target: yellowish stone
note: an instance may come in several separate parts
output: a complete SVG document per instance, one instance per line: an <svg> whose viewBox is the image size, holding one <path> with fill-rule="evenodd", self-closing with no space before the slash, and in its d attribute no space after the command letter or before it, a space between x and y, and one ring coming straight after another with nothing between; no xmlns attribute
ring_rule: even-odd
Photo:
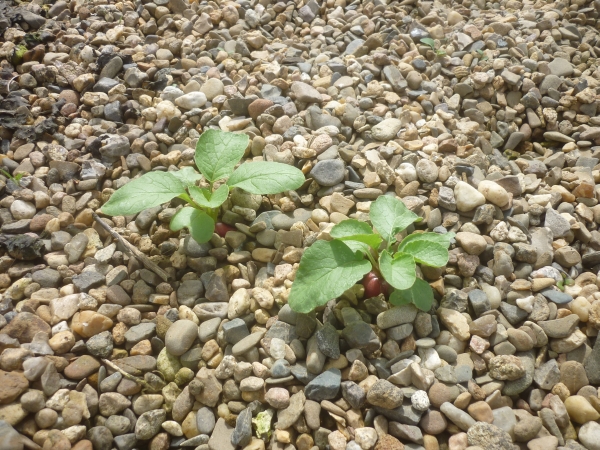
<svg viewBox="0 0 600 450"><path fill-rule="evenodd" d="M594 421L600 419L600 415L584 397L579 395L575 395L567 398L564 402L569 415L572 420L580 424L584 424L590 421Z"/></svg>

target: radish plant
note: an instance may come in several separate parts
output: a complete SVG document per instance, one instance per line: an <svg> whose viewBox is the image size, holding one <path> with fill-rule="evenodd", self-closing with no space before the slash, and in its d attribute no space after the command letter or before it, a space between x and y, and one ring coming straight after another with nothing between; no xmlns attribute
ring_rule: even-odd
<svg viewBox="0 0 600 450"><path fill-rule="evenodd" d="M299 188L305 181L304 174L298 169L287 164L263 161L246 163L236 166L244 155L249 142L248 135L215 130L209 130L200 135L195 152L195 163L201 173L189 166L176 171L165 172L155 171L147 173L129 182L113 193L109 200L102 207L102 213L112 216L135 214L143 210L164 204L175 198L181 198L188 203L174 215L170 223L170 230L175 231L187 228L194 239L200 243L208 242L212 236L219 217L220 207L227 199L232 188L239 188L252 194L275 194ZM209 184L209 189L197 186L197 182L204 179ZM221 226L216 230L222 234L227 227ZM216 188L215 181L226 180Z"/></svg>
<svg viewBox="0 0 600 450"><path fill-rule="evenodd" d="M446 266L449 257L448 250L454 233L441 234L428 232L411 234L398 242L397 235L413 223L423 220L410 210L397 198L384 195L371 204L370 219L374 229L367 223L352 219L341 221L330 230L332 241L318 240L303 253L287 302L294 311L307 313L339 296L362 279L367 297L386 293L386 282L392 289L388 296L391 304L396 305L412 303L424 311L429 311L433 303L433 290L426 281L416 276L416 264L437 267Z"/></svg>

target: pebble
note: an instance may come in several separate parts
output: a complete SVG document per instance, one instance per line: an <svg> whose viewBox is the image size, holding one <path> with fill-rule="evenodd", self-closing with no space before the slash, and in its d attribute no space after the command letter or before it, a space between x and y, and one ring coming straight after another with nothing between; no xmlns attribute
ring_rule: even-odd
<svg viewBox="0 0 600 450"><path fill-rule="evenodd" d="M600 425L596 422L590 421L585 424L579 429L578 434L579 439L586 449L595 450L600 449Z"/></svg>
<svg viewBox="0 0 600 450"><path fill-rule="evenodd" d="M165 345L170 354L177 356L181 356L190 348L198 336L198 326L194 321L188 320L178 320L169 328L165 336Z"/></svg>
<svg viewBox="0 0 600 450"><path fill-rule="evenodd" d="M473 210L479 206L484 205L486 200L485 196L467 183L459 181L454 188L454 195L456 202L456 206L459 211L467 212Z"/></svg>

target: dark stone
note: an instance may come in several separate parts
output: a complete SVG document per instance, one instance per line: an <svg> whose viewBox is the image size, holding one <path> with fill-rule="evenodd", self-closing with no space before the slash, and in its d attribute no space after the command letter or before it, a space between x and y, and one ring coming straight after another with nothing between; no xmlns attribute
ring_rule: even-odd
<svg viewBox="0 0 600 450"><path fill-rule="evenodd" d="M340 356L339 340L339 336L337 331L331 324L327 323L318 332L317 330L316 336L317 344L320 351L326 356L333 359L338 359Z"/></svg>
<svg viewBox="0 0 600 450"><path fill-rule="evenodd" d="M341 372L337 369L333 368L326 371L318 376L308 383L308 384L305 388L305 394L308 399L318 401L326 400L335 398L339 391L341 383Z"/></svg>
<svg viewBox="0 0 600 450"><path fill-rule="evenodd" d="M87 293L90 289L98 287L105 283L105 276L97 272L93 271L87 271L73 277L73 283L79 292L83 292Z"/></svg>
<svg viewBox="0 0 600 450"><path fill-rule="evenodd" d="M92 443L94 450L111 450L112 446L113 435L107 427L101 426L90 428L87 434L87 437Z"/></svg>
<svg viewBox="0 0 600 450"><path fill-rule="evenodd" d="M237 318L227 322L222 326L225 340L230 344L234 344L243 338L249 335L250 333L246 324L242 319Z"/></svg>
<svg viewBox="0 0 600 450"><path fill-rule="evenodd" d="M358 409L362 407L366 401L366 393L362 387L352 381L345 381L341 384L342 390L342 396L353 408Z"/></svg>
<svg viewBox="0 0 600 450"><path fill-rule="evenodd" d="M238 446L244 447L250 443L252 436L252 413L250 408L246 408L239 414L236 420L236 424L235 428L231 437L231 442L234 446Z"/></svg>
<svg viewBox="0 0 600 450"><path fill-rule="evenodd" d="M596 338L594 346L584 365L585 370L590 384L595 385L600 384L600 338Z"/></svg>
<svg viewBox="0 0 600 450"><path fill-rule="evenodd" d="M351 348L355 348L363 350L368 353L371 353L378 350L381 346L381 342L369 324L361 321L351 323L345 327L342 333L343 338Z"/></svg>

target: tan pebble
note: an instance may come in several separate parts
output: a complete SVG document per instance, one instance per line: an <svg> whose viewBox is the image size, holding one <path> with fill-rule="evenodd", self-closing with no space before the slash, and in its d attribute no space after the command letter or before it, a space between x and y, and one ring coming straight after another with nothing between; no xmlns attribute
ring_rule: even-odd
<svg viewBox="0 0 600 450"><path fill-rule="evenodd" d="M68 331L61 331L50 338L48 342L53 351L57 354L62 354L68 352L72 348L76 341L74 336L72 332Z"/></svg>
<svg viewBox="0 0 600 450"><path fill-rule="evenodd" d="M467 434L463 432L452 435L449 439L448 444L448 450L465 450L468 445Z"/></svg>
<svg viewBox="0 0 600 450"><path fill-rule="evenodd" d="M557 395L563 402L570 396L570 392L566 385L564 383L560 382L553 386L551 391L553 395Z"/></svg>
<svg viewBox="0 0 600 450"><path fill-rule="evenodd" d="M89 338L104 331L108 330L113 326L113 321L107 317L101 314L99 314L93 311L84 311L75 314L72 321L71 328L77 333L83 337Z"/></svg>
<svg viewBox="0 0 600 450"><path fill-rule="evenodd" d="M491 407L487 403L483 401L479 401L470 405L469 406L467 411L473 418L479 421L490 423L494 422L494 418Z"/></svg>
<svg viewBox="0 0 600 450"><path fill-rule="evenodd" d="M424 446L426 450L439 450L439 443L436 437L431 435L424 435L423 438L423 446Z"/></svg>
<svg viewBox="0 0 600 450"><path fill-rule="evenodd" d="M265 445L263 440L253 437L252 438L251 443L242 449L245 450L265 450Z"/></svg>
<svg viewBox="0 0 600 450"><path fill-rule="evenodd" d="M380 438L376 445L374 450L404 450L404 445L396 438L388 434L386 434Z"/></svg>
<svg viewBox="0 0 600 450"><path fill-rule="evenodd" d="M567 398L564 402L566 408L570 418L574 421L580 424L584 424L590 421L595 421L600 419L600 414L596 411L585 397L578 395L574 395Z"/></svg>
<svg viewBox="0 0 600 450"><path fill-rule="evenodd" d="M80 441L73 445L72 450L93 450L93 446L91 441L90 441L86 439Z"/></svg>
<svg viewBox="0 0 600 450"><path fill-rule="evenodd" d="M139 342L132 347L130 351L130 356L143 355L152 355L152 349L151 344L149 340L144 340Z"/></svg>
<svg viewBox="0 0 600 450"><path fill-rule="evenodd" d="M196 423L196 413L192 410L186 417L182 423L181 426L183 433L188 440L200 434L197 428Z"/></svg>

